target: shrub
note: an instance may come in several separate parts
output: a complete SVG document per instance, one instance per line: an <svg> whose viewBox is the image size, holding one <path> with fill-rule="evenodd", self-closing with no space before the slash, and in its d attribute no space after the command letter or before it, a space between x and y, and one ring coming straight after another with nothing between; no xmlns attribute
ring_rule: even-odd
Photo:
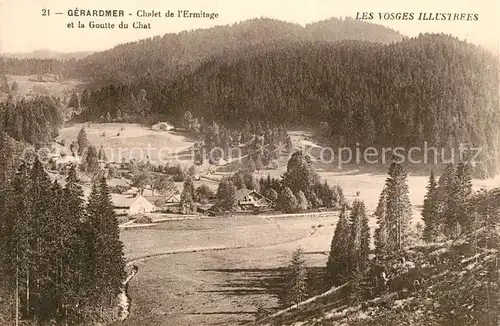
<svg viewBox="0 0 500 326"><path fill-rule="evenodd" d="M186 177L185 173L179 173L174 175L173 180L175 182L184 182L186 178Z"/></svg>
<svg viewBox="0 0 500 326"><path fill-rule="evenodd" d="M141 224L152 223L153 221L151 217L150 216L142 215L138 215L134 217L136 219L134 223Z"/></svg>

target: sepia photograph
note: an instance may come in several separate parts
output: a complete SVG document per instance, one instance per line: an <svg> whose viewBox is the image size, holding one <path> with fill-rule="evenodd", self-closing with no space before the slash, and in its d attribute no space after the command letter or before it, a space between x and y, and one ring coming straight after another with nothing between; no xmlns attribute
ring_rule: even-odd
<svg viewBox="0 0 500 326"><path fill-rule="evenodd" d="M448 326L500 326L500 2L496 0L395 1L385 0L192 0L167 2L158 0L0 0L0 326Z"/></svg>

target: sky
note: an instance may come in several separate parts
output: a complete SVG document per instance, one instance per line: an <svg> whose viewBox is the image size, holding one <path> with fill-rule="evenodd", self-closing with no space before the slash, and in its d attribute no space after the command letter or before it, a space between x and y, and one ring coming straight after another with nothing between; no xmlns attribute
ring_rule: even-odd
<svg viewBox="0 0 500 326"><path fill-rule="evenodd" d="M178 0L0 0L0 53L30 52L35 50L46 49L62 52L97 51L108 49L120 44L167 33L176 33L182 31L231 24L253 18L266 17L304 24L335 17L355 17L358 12L374 12L375 18L371 22L387 26L411 37L426 32L447 33L496 51L500 50L500 0L349 0ZM422 12L437 13L478 13L479 21L399 21L381 20L376 17L380 13L412 12L416 14ZM213 20L189 18L137 18L136 12L143 9L147 11L155 10L160 12L183 10L213 12L218 13L219 18ZM68 9L123 9L127 17L68 17ZM80 29L66 27L71 22L77 24L78 20L87 24L91 21L102 23L108 22L118 24L123 21L129 24L129 29ZM132 29L132 22L151 23L151 29ZM42 16L42 9L50 10L50 16ZM63 15L55 15L60 11Z"/></svg>

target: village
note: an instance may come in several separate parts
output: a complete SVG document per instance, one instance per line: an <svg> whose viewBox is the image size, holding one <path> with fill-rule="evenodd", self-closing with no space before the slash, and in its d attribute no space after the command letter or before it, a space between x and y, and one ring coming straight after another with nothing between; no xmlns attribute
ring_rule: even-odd
<svg viewBox="0 0 500 326"><path fill-rule="evenodd" d="M144 141L161 139L166 136L170 140L187 132L167 122L161 121L149 127L128 124L104 123L91 123L72 125L62 129L58 138L54 140L45 159L47 169L50 176L64 186L66 173L72 165L77 165L85 199L90 195L92 182L99 176L105 176L117 217L122 228L138 227L171 220L201 218L230 215L272 214L282 214L275 206L276 196L269 198L257 189L237 188L234 193L234 206L229 210L218 208L216 196L220 180L225 176L246 171L248 178L248 154L228 161L221 157L216 162L200 159L203 142L198 141L175 144L176 148L169 153L175 160L168 161L163 165L155 165L150 162L155 158L147 156L141 160L139 156L127 159L123 156L118 160L109 159L116 147L116 139L122 139L124 143L145 147L145 143L135 144L129 140L140 132ZM194 191L193 202L187 209L182 203L182 192L188 179ZM257 177L265 177L270 174L263 170L259 171L251 167L251 177L257 184Z"/></svg>

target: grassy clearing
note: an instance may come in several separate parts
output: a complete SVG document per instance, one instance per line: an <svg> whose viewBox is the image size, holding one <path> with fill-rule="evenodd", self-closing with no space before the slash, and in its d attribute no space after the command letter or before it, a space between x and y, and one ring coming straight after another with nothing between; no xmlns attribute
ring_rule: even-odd
<svg viewBox="0 0 500 326"><path fill-rule="evenodd" d="M130 285L129 292L133 300L131 315L124 325L237 325L242 322L253 320L253 314L259 303L269 306L276 306L275 290L281 268L287 264L290 252L300 245L312 254L307 255L309 266L323 266L327 256L316 252L328 250L336 219L336 215L331 217L318 219L298 218L262 218L255 216L172 222L164 224L154 229L131 230L122 232L128 258L135 258L145 255L178 248L198 248L215 246L236 247L242 246L246 248L171 255L138 262L139 272Z"/></svg>
<svg viewBox="0 0 500 326"><path fill-rule="evenodd" d="M66 126L59 131L60 138L65 140L67 145L77 138L78 133L83 125L85 126L88 138L90 143L97 147L103 146L105 148L108 160L113 161L120 162L122 156L128 161L133 158L140 160L145 160L148 156L151 162L156 165L160 164L163 165L168 162L175 164L192 164L192 158L187 155L180 156L178 162L171 162L177 155L172 154L188 150L193 145L194 141L183 134L171 131L156 131L142 126L138 124L120 123L89 123L81 124L77 123Z"/></svg>
<svg viewBox="0 0 500 326"><path fill-rule="evenodd" d="M7 77L10 86L14 81L19 85L18 91L16 95L22 97L29 97L38 95L59 97L63 99L67 96L69 96L77 89L83 85L81 82L73 80L69 80L61 82L49 82L51 81L39 82L37 80L37 76L26 76L8 75Z"/></svg>

